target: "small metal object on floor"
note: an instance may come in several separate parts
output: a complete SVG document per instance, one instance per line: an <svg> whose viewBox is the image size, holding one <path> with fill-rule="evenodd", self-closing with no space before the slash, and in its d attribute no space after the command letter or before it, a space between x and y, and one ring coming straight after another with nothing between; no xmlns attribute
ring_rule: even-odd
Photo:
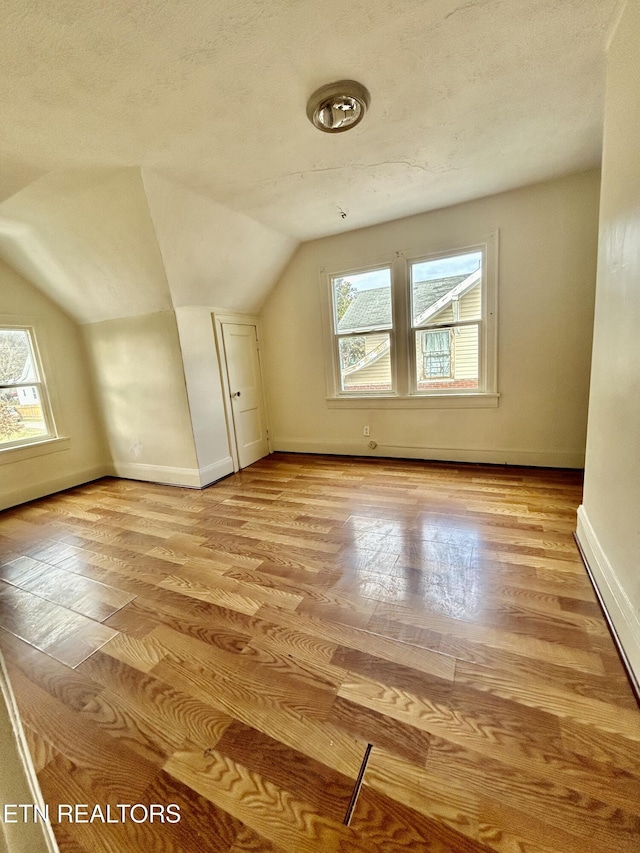
<svg viewBox="0 0 640 853"><path fill-rule="evenodd" d="M343 821L345 826L348 826L351 820L352 815L354 811L363 781L367 765L372 748L372 744L368 743L366 748L364 756L348 807Z"/></svg>

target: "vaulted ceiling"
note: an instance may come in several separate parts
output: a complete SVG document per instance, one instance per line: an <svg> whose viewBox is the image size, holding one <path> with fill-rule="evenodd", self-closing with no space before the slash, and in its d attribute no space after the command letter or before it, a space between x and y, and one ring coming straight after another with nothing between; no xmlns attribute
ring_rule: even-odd
<svg viewBox="0 0 640 853"><path fill-rule="evenodd" d="M2 129L0 136L0 253L83 322L179 304L205 304L250 311L257 307L299 241L433 209L597 165L601 151L605 42L620 10L621 0L226 0L110 0L4 0L0 58ZM360 126L345 134L321 134L306 119L305 101L318 86L342 78L359 79L371 92L371 109Z"/></svg>

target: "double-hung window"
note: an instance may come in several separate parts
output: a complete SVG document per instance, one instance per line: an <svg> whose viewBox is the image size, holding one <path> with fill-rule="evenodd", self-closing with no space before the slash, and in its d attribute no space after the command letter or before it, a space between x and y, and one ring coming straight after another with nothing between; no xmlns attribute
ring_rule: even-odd
<svg viewBox="0 0 640 853"><path fill-rule="evenodd" d="M385 264L329 274L327 278L325 316L330 318L327 350L331 350L327 396L329 403L365 405L419 405L497 405L496 368L497 353L496 274L497 235L491 234L479 243L453 250L420 254L398 252Z"/></svg>
<svg viewBox="0 0 640 853"><path fill-rule="evenodd" d="M0 327L0 449L21 446L55 437L55 431L43 375L33 330L27 327L6 327Z"/></svg>
<svg viewBox="0 0 640 853"><path fill-rule="evenodd" d="M346 277L338 276L332 278L333 316L335 335L335 355L337 360L340 391L347 394L375 394L393 392L391 361L393 322L391 267L386 266Z"/></svg>
<svg viewBox="0 0 640 853"><path fill-rule="evenodd" d="M483 294L483 250L455 254L409 262L412 347L415 351L415 360L411 386L414 393L478 391L481 383L481 354L480 350Z"/></svg>

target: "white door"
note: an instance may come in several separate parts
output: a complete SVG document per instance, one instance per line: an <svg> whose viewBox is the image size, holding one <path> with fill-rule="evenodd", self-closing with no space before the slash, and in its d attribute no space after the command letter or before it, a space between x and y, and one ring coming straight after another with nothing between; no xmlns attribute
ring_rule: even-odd
<svg viewBox="0 0 640 853"><path fill-rule="evenodd" d="M246 467L269 453L256 326L249 324L221 323L222 329L236 445L240 469Z"/></svg>

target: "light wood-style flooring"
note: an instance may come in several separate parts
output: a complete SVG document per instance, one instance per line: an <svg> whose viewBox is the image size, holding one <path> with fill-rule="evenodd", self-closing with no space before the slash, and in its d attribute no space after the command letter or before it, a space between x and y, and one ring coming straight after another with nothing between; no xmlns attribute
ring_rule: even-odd
<svg viewBox="0 0 640 853"><path fill-rule="evenodd" d="M57 804L179 805L181 821L52 823L62 851L170 851L238 853L369 852L492 853L633 853L640 850L640 714L574 542L575 514L582 493L578 472L385 460L275 454L201 492L107 478L3 513L0 519L0 640L44 797L54 816ZM363 781L355 806L352 795L359 775Z"/></svg>

